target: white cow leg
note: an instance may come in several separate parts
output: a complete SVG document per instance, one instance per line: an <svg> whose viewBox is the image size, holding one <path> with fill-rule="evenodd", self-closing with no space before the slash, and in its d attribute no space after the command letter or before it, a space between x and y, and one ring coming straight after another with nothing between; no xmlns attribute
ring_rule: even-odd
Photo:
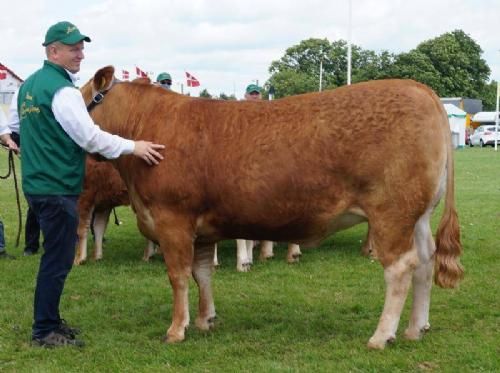
<svg viewBox="0 0 500 373"><path fill-rule="evenodd" d="M429 318L430 299L431 295L433 269L434 265L433 254L435 250L435 243L432 234L431 228L429 224L430 213L423 216L416 225L415 242L419 256L420 262L413 275L412 283L413 285L413 297L412 308L409 325L405 332L405 338L412 340L416 340L420 339L423 333L430 329Z"/></svg>
<svg viewBox="0 0 500 373"><path fill-rule="evenodd" d="M214 267L218 267L219 265L217 250L217 243L215 243L214 246L214 250L213 263Z"/></svg>
<svg viewBox="0 0 500 373"><path fill-rule="evenodd" d="M288 244L287 261L289 263L294 263L299 262L300 257L302 254L299 245L291 243Z"/></svg>
<svg viewBox="0 0 500 373"><path fill-rule="evenodd" d="M253 249L255 245L255 241L253 240L244 240L246 241L246 245L247 257L250 264L251 266L253 263Z"/></svg>
<svg viewBox="0 0 500 373"><path fill-rule="evenodd" d="M206 245L204 246L195 246L193 266L193 276L198 286L199 292L199 309L195 324L200 330L208 330L214 327L215 320L216 316L211 283L211 278L213 270L213 254L215 249L214 245Z"/></svg>
<svg viewBox="0 0 500 373"><path fill-rule="evenodd" d="M153 241L149 240L147 240L147 244L144 250L143 255L143 261L148 262L152 256L156 253L156 246Z"/></svg>
<svg viewBox="0 0 500 373"><path fill-rule="evenodd" d="M369 340L368 347L374 349L384 349L387 342L393 342L396 337L396 333L403 307L407 296L411 281L413 270L418 260L414 246L410 251L404 254L384 270L384 274L386 285L386 291L384 308L374 335Z"/></svg>
<svg viewBox="0 0 500 373"><path fill-rule="evenodd" d="M74 265L78 265L82 264L86 261L87 257L87 247L88 231L91 221L92 214L93 208L86 212L82 211L79 211L79 217L80 219L78 229L78 239L75 258L74 261Z"/></svg>
<svg viewBox="0 0 500 373"><path fill-rule="evenodd" d="M271 241L261 241L261 245L260 260L266 260L274 257L273 248L273 242Z"/></svg>
<svg viewBox="0 0 500 373"><path fill-rule="evenodd" d="M251 264L248 257L246 240L242 239L238 239L236 240L237 248L237 266L236 264L237 271L242 272L247 272L250 270L250 266Z"/></svg>
<svg viewBox="0 0 500 373"><path fill-rule="evenodd" d="M108 224L109 218L112 209L100 210L102 211L95 212L93 230L94 228L94 254L93 256L95 260L101 260L103 256L103 241L105 232Z"/></svg>

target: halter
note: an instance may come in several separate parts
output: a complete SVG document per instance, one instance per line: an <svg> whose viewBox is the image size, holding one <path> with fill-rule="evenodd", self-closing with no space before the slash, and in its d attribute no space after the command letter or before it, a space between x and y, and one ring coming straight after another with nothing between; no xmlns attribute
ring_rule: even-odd
<svg viewBox="0 0 500 373"><path fill-rule="evenodd" d="M99 104L103 101L104 97L111 89L115 84L120 83L122 82L114 77L110 87L108 89L101 91L97 91L97 93L93 96L92 100L87 106L87 110L89 113Z"/></svg>

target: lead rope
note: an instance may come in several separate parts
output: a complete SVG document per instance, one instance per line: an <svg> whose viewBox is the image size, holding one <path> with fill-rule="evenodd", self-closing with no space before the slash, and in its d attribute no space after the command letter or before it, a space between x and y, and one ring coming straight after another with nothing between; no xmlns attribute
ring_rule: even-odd
<svg viewBox="0 0 500 373"><path fill-rule="evenodd" d="M0 175L0 179L6 179L12 174L13 175L16 194L16 199L18 210L18 230L15 247L19 246L20 237L22 229L22 216L20 202L18 185L14 159L13 154L15 153L11 150L9 150L8 161L8 173L4 176Z"/></svg>

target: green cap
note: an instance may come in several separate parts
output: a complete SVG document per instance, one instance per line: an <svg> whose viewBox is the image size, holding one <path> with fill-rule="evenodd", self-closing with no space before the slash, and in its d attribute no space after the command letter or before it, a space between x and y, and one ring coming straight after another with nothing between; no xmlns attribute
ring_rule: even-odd
<svg viewBox="0 0 500 373"><path fill-rule="evenodd" d="M83 40L90 43L91 39L87 36L81 34L77 27L71 23L66 21L62 21L57 23L53 25L48 29L46 34L44 43L41 45L46 46L54 42L58 41L64 44L71 45L75 44Z"/></svg>
<svg viewBox="0 0 500 373"><path fill-rule="evenodd" d="M158 82L165 80L172 80L170 74L165 72L163 72L159 74L156 80Z"/></svg>
<svg viewBox="0 0 500 373"><path fill-rule="evenodd" d="M254 84L251 84L246 87L246 93L250 93L254 92L261 93L261 89L258 85Z"/></svg>

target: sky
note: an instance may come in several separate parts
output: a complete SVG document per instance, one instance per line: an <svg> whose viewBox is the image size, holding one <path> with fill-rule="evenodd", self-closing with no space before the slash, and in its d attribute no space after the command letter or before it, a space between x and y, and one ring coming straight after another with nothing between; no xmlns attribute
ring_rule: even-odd
<svg viewBox="0 0 500 373"><path fill-rule="evenodd" d="M242 98L246 86L251 83L263 84L270 77L268 70L272 61L280 59L288 48L308 38L325 38L331 41L349 38L349 0L290 0L286 1L260 0L243 1L237 0L25 0L9 1L0 14L0 28L2 35L0 46L0 61L24 79L41 66L45 56L42 44L47 29L56 22L65 20L73 23L93 41L85 45L85 59L81 65L80 80L82 86L101 66L114 65L118 79L122 69L128 70L134 79L136 65L156 78L158 73L165 71L173 76L173 90L198 96L200 89L206 89L213 95L224 93ZM351 42L363 48L380 52L384 50L394 53L408 52L422 42L460 28L479 44L484 52L482 56L492 70L491 79L500 80L500 34L498 26L500 0L352 0ZM186 88L185 71L196 77L202 84L199 88Z"/></svg>

